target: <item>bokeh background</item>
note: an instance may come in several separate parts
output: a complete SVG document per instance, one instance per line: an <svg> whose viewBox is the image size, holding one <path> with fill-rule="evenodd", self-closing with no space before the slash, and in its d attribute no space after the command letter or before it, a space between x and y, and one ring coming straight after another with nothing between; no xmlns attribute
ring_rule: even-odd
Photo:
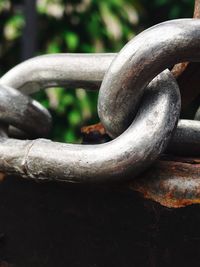
<svg viewBox="0 0 200 267"><path fill-rule="evenodd" d="M73 53L118 52L126 43L138 33L150 26L166 20L185 17L192 17L194 0L77 0L39 0L35 1L31 0L22 1L0 0L0 76L17 64L30 57L47 53ZM68 89L70 88L51 88L45 91L41 91L33 96L51 111L53 118L53 129L50 137L55 140L67 142L80 142L80 127L98 122L97 109L97 93L84 90L80 88Z"/></svg>

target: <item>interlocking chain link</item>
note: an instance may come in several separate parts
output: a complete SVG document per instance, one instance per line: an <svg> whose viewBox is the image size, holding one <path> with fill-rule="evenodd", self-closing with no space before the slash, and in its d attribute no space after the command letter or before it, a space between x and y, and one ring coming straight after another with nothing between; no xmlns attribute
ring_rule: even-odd
<svg viewBox="0 0 200 267"><path fill-rule="evenodd" d="M77 145L63 144L40 139L31 142L8 139L0 143L0 152L1 156L0 165L0 169L12 173L17 173L24 177L28 177L40 179L51 178L57 180L79 182L89 182L108 181L121 179L122 175L126 180L126 175L131 172L131 176L135 176L151 164L165 148L168 140L169 140L178 119L180 111L180 96L177 84L170 72L166 71L159 77L154 80L147 91L147 95L144 99L137 117L127 131L126 131L119 137L108 143L97 145ZM9 161L9 166L4 163ZM12 150L15 146L15 151Z"/></svg>
<svg viewBox="0 0 200 267"><path fill-rule="evenodd" d="M171 152L175 150L182 155L186 152L193 155L200 155L199 139L200 135L200 122L196 121L181 120L178 122L181 107L180 94L177 82L170 71L166 69L181 61L198 61L200 57L200 21L193 19L181 19L162 23L143 32L133 39L117 54L67 54L47 55L34 58L24 62L13 68L0 79L0 96L1 100L0 111L0 120L2 124L0 147L0 170L10 174L16 174L25 178L56 180L70 182L108 182L135 178L145 170L165 151ZM10 129L10 136L15 135L21 130L27 134L43 137L48 133L51 123L51 117L47 111L26 95L51 86L81 87L95 90L100 88L98 103L98 110L101 121L113 140L104 144L92 145L63 144L45 139L21 140L7 137L5 133L6 127L13 126L18 129Z"/></svg>
<svg viewBox="0 0 200 267"><path fill-rule="evenodd" d="M107 131L111 136L115 137L122 133L132 121L137 111L138 106L144 91L149 82L157 75L166 68L172 66L177 63L188 60L193 61L198 61L200 58L200 20L196 19L179 19L165 22L157 25L143 32L129 42L120 52L112 63L103 80L99 95L98 109L101 120Z"/></svg>
<svg viewBox="0 0 200 267"><path fill-rule="evenodd" d="M18 65L6 73L0 80L0 84L5 84L9 86L14 87L24 93L29 94L53 86L81 87L92 90L99 90L100 87L105 74L108 70L111 64L117 55L118 54L52 54L39 56L28 60ZM181 125L185 122L180 122L177 127L178 127L177 133L171 141L170 146L170 151L180 154L179 148L180 149L189 155L196 155L196 150L199 151L198 142L200 134L200 122L192 121L187 122L187 131L189 131L193 141L198 146L193 146L191 141L191 146L187 146L190 138L183 138L185 129ZM132 104L129 102L129 108L131 111ZM118 112L112 117L119 116ZM103 111L100 107L100 116ZM122 127L127 126L124 122ZM109 92L109 88L106 90Z"/></svg>
<svg viewBox="0 0 200 267"><path fill-rule="evenodd" d="M43 137L47 136L50 130L51 126L51 116L47 110L39 103L27 96L26 96L15 89L4 85L0 85L0 121L6 125L10 126L9 125L17 127L17 129L10 127L8 134L12 135L18 133L20 129L31 137Z"/></svg>

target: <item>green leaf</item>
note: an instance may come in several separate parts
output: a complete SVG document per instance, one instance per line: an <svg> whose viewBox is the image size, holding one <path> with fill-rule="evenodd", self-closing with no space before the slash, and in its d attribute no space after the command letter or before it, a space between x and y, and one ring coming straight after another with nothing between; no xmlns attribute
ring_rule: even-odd
<svg viewBox="0 0 200 267"><path fill-rule="evenodd" d="M76 126L76 125L80 124L81 120L81 116L79 112L75 110L71 111L68 115L68 117L70 125Z"/></svg>
<svg viewBox="0 0 200 267"><path fill-rule="evenodd" d="M75 51L75 50L77 47L79 43L79 38L77 34L73 32L67 32L69 31L65 32L64 36L65 42L70 52L71 51Z"/></svg>
<svg viewBox="0 0 200 267"><path fill-rule="evenodd" d="M4 32L4 36L5 36L7 40L13 40L17 38L21 35L22 31L22 29L25 23L24 20L24 16L21 14L17 14L13 16L8 20L7 21L5 25Z"/></svg>

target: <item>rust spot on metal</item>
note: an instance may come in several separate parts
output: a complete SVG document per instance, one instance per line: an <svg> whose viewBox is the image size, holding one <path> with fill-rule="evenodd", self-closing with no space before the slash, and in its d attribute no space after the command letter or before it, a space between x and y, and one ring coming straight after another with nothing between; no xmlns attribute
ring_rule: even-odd
<svg viewBox="0 0 200 267"><path fill-rule="evenodd" d="M130 188L142 194L145 198L150 199L157 202L166 207L171 208L178 208L183 207L194 204L200 204L200 158L189 159L185 158L165 158L158 161L147 171L140 177L134 181L132 181L129 185Z"/></svg>
<svg viewBox="0 0 200 267"><path fill-rule="evenodd" d="M195 0L194 16L194 18L200 18L200 0Z"/></svg>
<svg viewBox="0 0 200 267"><path fill-rule="evenodd" d="M81 133L84 134L89 134L95 132L97 132L102 135L105 135L106 133L104 126L100 123L98 123L93 125L82 127L81 129Z"/></svg>
<svg viewBox="0 0 200 267"><path fill-rule="evenodd" d="M6 176L6 174L1 172L0 173L0 183L4 181Z"/></svg>
<svg viewBox="0 0 200 267"><path fill-rule="evenodd" d="M152 192L148 187L147 189L143 187L139 186L137 188L135 185L130 187L132 188L132 189L142 194L144 198L152 200L159 203L163 206L170 208L179 208L184 207L195 204L200 204L200 198L192 199L178 199L174 198L172 193L168 193L160 195L161 194L157 193Z"/></svg>
<svg viewBox="0 0 200 267"><path fill-rule="evenodd" d="M106 142L110 140L110 138L106 133L106 131L104 127L101 123L98 123L93 125L82 127L81 132L83 139L83 143L87 143L94 144L102 143Z"/></svg>
<svg viewBox="0 0 200 267"><path fill-rule="evenodd" d="M175 78L178 78L185 70L188 66L189 64L189 62L184 62L182 63L176 64L173 68L171 72L172 72Z"/></svg>

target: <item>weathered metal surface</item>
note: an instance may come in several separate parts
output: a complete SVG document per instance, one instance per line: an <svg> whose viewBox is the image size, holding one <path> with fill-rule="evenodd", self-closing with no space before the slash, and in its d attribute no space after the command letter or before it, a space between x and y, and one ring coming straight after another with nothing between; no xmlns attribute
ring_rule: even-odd
<svg viewBox="0 0 200 267"><path fill-rule="evenodd" d="M161 158L154 163L149 170L134 179L136 175L149 165L161 153L168 142L172 133L172 129L176 124L180 107L179 94L175 80L166 72L157 77L145 91L143 100L135 120L126 132L115 140L99 146L90 146L66 145L52 142L42 139L31 141L21 141L7 138L7 125L3 123L0 130L0 168L8 173L19 174L25 177L39 180L43 179L73 182L87 182L112 181L129 179L133 180L127 184L97 187L75 187L64 184L54 183L47 184L27 182L19 178L9 177L5 180L5 175L0 172L0 212L1 216L0 225L0 267L17 266L77 266L105 266L105 261L110 266L166 266L195 266L199 264L199 235L198 228L200 219L198 206L179 210L167 209L145 199L150 199L155 201L169 208L178 208L200 203L200 158L174 158L167 156ZM180 120L172 140L168 147L168 152L175 150L182 154L195 153L199 154L200 122L194 121ZM45 73L39 72L26 83L27 78L18 79L18 86L29 93L52 84L53 70L58 69L55 65L51 70L52 77L47 77ZM78 77L78 84L92 88L100 85L103 73L110 64L112 55L98 73L88 81L83 79L84 75L82 71ZM94 127L83 128L82 132L87 136L99 134L107 139L106 130L99 124ZM78 85L75 79L70 81L68 75L65 81L64 72L60 75L56 73L57 78L54 84ZM20 127L21 120L16 116L13 124L7 113L2 113L0 118L3 122L12 124ZM12 99L10 109L5 111L15 112L14 104L18 103ZM40 75L40 86L36 81L36 75ZM141 193L145 198L140 198L133 191ZM30 132L35 123L27 126ZM23 70L22 64L17 71ZM100 61L101 54L95 64Z"/></svg>
<svg viewBox="0 0 200 267"><path fill-rule="evenodd" d="M127 131L115 140L105 144L89 146L71 145L55 143L46 140L24 141L3 139L0 145L0 152L3 156L0 162L0 169L9 173L19 174L24 177L36 179L49 179L73 182L92 182L120 180L135 177L151 164L166 147L177 121L180 108L179 95L177 85L168 71L162 73L148 86L149 81L167 66L183 59L198 60L199 56L197 49L197 43L200 39L199 20L177 20L158 25L142 33L127 45L119 54L73 55L49 55L35 58L18 65L1 78L0 83L11 85L26 93L34 92L40 89L58 85L81 86L95 89L99 87L106 71L105 80L111 72L113 85L110 80L104 82L100 91L100 109L102 89L104 92L104 101L111 101L105 97L110 95L110 89L114 95L111 103L120 109L126 106L130 108L130 102L122 102L126 99L130 100L134 93L134 104L136 108L138 100L142 95L142 91L135 91L140 85L144 93L143 101L136 118ZM183 173L174 172L176 176L172 176L170 172L165 172L166 163L162 161L158 166L163 171L166 183L160 189L161 177L156 180L154 175L147 184L145 174L143 178L131 184L131 188L141 192L147 197L155 200L169 207L178 207L195 203L199 203L198 184L198 178L193 184L193 178L187 184L188 168L184 169ZM200 122L185 121L181 120L167 151L175 150L179 153L199 153L200 149L198 144L199 136ZM95 130L86 128L82 131L88 135ZM99 124L100 133L105 136L104 128ZM123 118L124 114L113 113L117 117ZM176 45L180 45L176 51L176 57L172 60L175 51ZM112 90L118 85L117 93ZM125 97L126 88L130 89ZM199 171L197 175L194 171L194 177L198 177ZM179 168L180 164L171 168ZM180 183L184 187L176 187ZM146 174L151 177L151 171ZM146 187L140 186L144 182ZM114 80L119 77L118 83ZM139 75L144 75L143 80ZM166 198L166 192L170 192ZM153 41L148 42L150 37ZM165 49L162 48L165 42ZM135 86L132 93L132 86ZM187 194L188 190L192 195ZM157 186L160 190L156 191ZM107 85L109 89L105 89Z"/></svg>
<svg viewBox="0 0 200 267"><path fill-rule="evenodd" d="M152 164L158 156L162 153L170 139L177 122L180 111L180 96L177 84L172 75L169 71L165 71L160 76L153 80L151 84L146 91L144 98L136 118L127 131L114 140L104 144L94 145L74 145L52 142L48 140L40 139L32 141L25 141L10 139L2 139L0 143L0 170L13 174L18 174L23 177L27 177L35 179L41 179L56 180L70 182L94 182L126 180L128 172L134 177L145 170L148 166Z"/></svg>
<svg viewBox="0 0 200 267"><path fill-rule="evenodd" d="M51 116L47 110L40 104L34 100L29 97L24 95L17 90L6 86L0 85L0 121L5 124L9 126L10 125L14 126L22 130L31 136L38 136L42 137L47 136L50 130L51 126Z"/></svg>
<svg viewBox="0 0 200 267"><path fill-rule="evenodd" d="M0 79L0 83L9 84L26 93L34 92L40 89L43 89L53 85L58 86L64 85L69 86L79 86L88 88L99 89L102 80L112 61L113 61L117 54L78 54L59 54L55 55L47 55L33 58L20 64L12 69ZM176 151L176 145L179 141L181 134L175 135L173 145L172 147L174 152ZM23 133L19 133L12 130L12 135L18 137L23 137ZM94 133L90 135L90 143L94 139L94 143L96 142L97 136L93 137ZM192 124L189 124L187 132L193 132ZM108 136L103 136L105 137L101 142L109 140ZM186 129L179 128L178 132L184 131ZM95 134L99 134L98 129ZM179 139L175 140L176 136Z"/></svg>
<svg viewBox="0 0 200 267"><path fill-rule="evenodd" d="M185 120L181 119L183 120L179 120L177 126L171 139L166 149L166 152L174 155L191 156L200 156L200 121L194 120ZM96 124L89 126L83 127L82 131L83 141L83 142L90 143L90 142L97 143L102 143L107 141L111 139L106 133L105 129L101 123L97 124Z"/></svg>
<svg viewBox="0 0 200 267"><path fill-rule="evenodd" d="M200 203L200 158L183 158L166 155L163 156L152 165L152 167L129 184L128 187L142 194L144 198L152 200L159 203L163 206L170 208L178 208ZM84 141L89 143L95 139L97 143L101 143L105 138L105 130L101 124L83 128L83 135ZM197 121L180 120L179 123L179 130L180 132L183 126L187 128L183 136L178 137L181 143L180 146L184 153L193 152L190 147L190 142L194 143L194 140L190 140L186 134L191 123L194 130L196 122L198 130L200 125ZM171 148L170 152L178 152L173 148L176 147L176 143L174 144L172 139L168 147ZM199 141L199 130L197 135L195 135L196 141ZM185 140L188 144L189 151L186 151ZM174 137L176 141L175 135ZM179 151L180 155L181 151Z"/></svg>
<svg viewBox="0 0 200 267"><path fill-rule="evenodd" d="M81 129L82 143L85 144L86 143L90 144L94 143L95 144L104 143L111 140L111 139L107 134L105 130L105 129L101 123L98 123L93 125L82 127Z"/></svg>
<svg viewBox="0 0 200 267"><path fill-rule="evenodd" d="M188 60L193 61L198 61L200 58L200 51L199 47L200 39L200 20L196 19L182 19L165 22L160 24L145 31L134 38L122 49L112 63L109 69L105 75L100 89L98 107L99 116L107 131L112 137L116 136L123 132L134 118L140 101L144 91L149 82L157 75L166 68L171 66L179 62Z"/></svg>
<svg viewBox="0 0 200 267"><path fill-rule="evenodd" d="M193 158L173 157L169 155L163 156L153 164L151 168L130 183L128 187L135 191L140 192L145 199L150 199L161 204L163 206L170 208L180 208L195 204L200 204L200 158ZM180 120L174 136L170 142L168 147L168 151L174 154L187 155L192 154L194 157L195 151L199 151L199 141L200 137L199 133L200 126L200 122L196 121ZM94 140L98 143L100 143L109 137L105 135L105 130L101 124L83 128L83 136L84 142L89 143ZM179 140L178 149L176 149L177 143L173 140ZM193 136L193 140L187 137ZM131 181L131 174L130 179Z"/></svg>
<svg viewBox="0 0 200 267"><path fill-rule="evenodd" d="M161 205L172 208L178 208L200 203L200 158L169 158L169 157L164 160L160 160L155 163L148 171L142 174L142 176L130 183L129 187L141 193L145 198L153 200L160 203Z"/></svg>
<svg viewBox="0 0 200 267"><path fill-rule="evenodd" d="M168 148L167 147L167 152L172 153L176 155L189 156L200 156L200 121L194 120L179 120L178 127L177 127L174 135L170 141Z"/></svg>

